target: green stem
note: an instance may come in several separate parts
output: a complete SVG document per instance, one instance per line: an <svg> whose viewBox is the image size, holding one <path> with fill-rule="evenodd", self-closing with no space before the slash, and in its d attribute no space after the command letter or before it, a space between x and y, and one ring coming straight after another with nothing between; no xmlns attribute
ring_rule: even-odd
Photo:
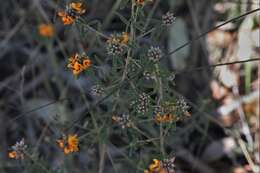
<svg viewBox="0 0 260 173"><path fill-rule="evenodd" d="M47 173L51 173L51 171L50 171L45 167L34 159L30 154L26 153L25 154L30 160L41 168L41 169Z"/></svg>
<svg viewBox="0 0 260 173"><path fill-rule="evenodd" d="M132 0L131 15L131 19L130 34L130 42L131 44L135 42L135 29L134 24L135 26L137 16L138 8L137 8L135 12L135 6L134 2L136 1ZM122 81L124 81L127 75L127 72L128 66L132 58L131 55L132 57L132 50L133 49L129 48L127 54L126 62L122 78Z"/></svg>
<svg viewBox="0 0 260 173"><path fill-rule="evenodd" d="M251 65L252 64L249 63L245 64L245 89L246 93L250 93L251 78Z"/></svg>
<svg viewBox="0 0 260 173"><path fill-rule="evenodd" d="M156 71L158 90L158 96L159 94L157 102L158 107L160 105L163 98L163 94L162 81L161 77L158 75L160 75L160 71L159 66L157 63L155 66L156 67ZM163 133L164 129L163 128L162 123L160 123L160 149L163 156L164 157L165 157L164 142L164 137Z"/></svg>
<svg viewBox="0 0 260 173"><path fill-rule="evenodd" d="M163 129L162 123L160 123L160 149L161 153L163 156L164 158L165 156L164 144L164 140Z"/></svg>

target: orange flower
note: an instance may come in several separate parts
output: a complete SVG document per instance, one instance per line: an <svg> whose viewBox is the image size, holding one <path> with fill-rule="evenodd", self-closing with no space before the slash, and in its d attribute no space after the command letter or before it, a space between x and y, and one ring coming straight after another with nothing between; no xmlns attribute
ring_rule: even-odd
<svg viewBox="0 0 260 173"><path fill-rule="evenodd" d="M65 155L66 153L66 155L71 153L73 152L77 152L79 151L79 147L78 144L79 146L78 138L76 134L72 135L68 135L68 137L64 137L61 139L57 140L57 143L60 149L61 148L63 151Z"/></svg>
<svg viewBox="0 0 260 173"><path fill-rule="evenodd" d="M68 5L66 10L64 11L62 11L58 12L58 15L61 19L64 25L69 25L73 23L79 16L85 13L85 9L83 9L83 4L79 2L73 2Z"/></svg>
<svg viewBox="0 0 260 173"><path fill-rule="evenodd" d="M73 2L69 4L69 8L73 10L79 14L84 14L85 13L85 9L82 8L83 4L79 2L75 2L77 3Z"/></svg>
<svg viewBox="0 0 260 173"><path fill-rule="evenodd" d="M148 169L144 170L144 173L168 173L166 172L167 170L165 168L164 169L161 161L157 159L153 159L153 163L150 164Z"/></svg>
<svg viewBox="0 0 260 173"><path fill-rule="evenodd" d="M88 69L91 65L91 61L87 56L83 55L80 56L80 55L76 53L76 54L69 58L69 62L67 66L69 68L70 68L75 76L79 75L82 71Z"/></svg>
<svg viewBox="0 0 260 173"><path fill-rule="evenodd" d="M41 36L48 37L52 37L54 34L54 29L52 25L50 24L40 24L38 28L38 31Z"/></svg>
<svg viewBox="0 0 260 173"><path fill-rule="evenodd" d="M17 158L17 154L16 151L13 151L8 153L8 157L13 159Z"/></svg>
<svg viewBox="0 0 260 173"><path fill-rule="evenodd" d="M91 65L91 60L89 59L84 59L82 64L84 69L86 69L90 67Z"/></svg>
<svg viewBox="0 0 260 173"><path fill-rule="evenodd" d="M75 19L71 16L69 16L66 12L62 11L60 12L58 12L58 16L62 18L61 19L64 25L69 25L73 23Z"/></svg>
<svg viewBox="0 0 260 173"><path fill-rule="evenodd" d="M165 159L161 161L157 159L153 159L153 163L150 164L148 169L144 170L144 173L175 173L175 167L174 160L175 162L175 157L174 157L170 159Z"/></svg>
<svg viewBox="0 0 260 173"><path fill-rule="evenodd" d="M83 68L82 64L81 64L78 62L76 62L73 66L72 68L73 74L77 76L77 75L83 71Z"/></svg>
<svg viewBox="0 0 260 173"><path fill-rule="evenodd" d="M153 163L149 165L149 170L152 171L159 171L161 169L161 165L160 160L156 159L153 159Z"/></svg>

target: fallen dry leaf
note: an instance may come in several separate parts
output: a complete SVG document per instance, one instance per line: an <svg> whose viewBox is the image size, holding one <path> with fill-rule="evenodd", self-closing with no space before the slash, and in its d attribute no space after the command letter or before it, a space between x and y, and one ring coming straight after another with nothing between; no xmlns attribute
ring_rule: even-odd
<svg viewBox="0 0 260 173"><path fill-rule="evenodd" d="M222 48L226 48L232 43L233 39L233 35L229 32L223 31L218 29L218 30L212 32L208 34L207 39L208 43L214 46L216 46Z"/></svg>

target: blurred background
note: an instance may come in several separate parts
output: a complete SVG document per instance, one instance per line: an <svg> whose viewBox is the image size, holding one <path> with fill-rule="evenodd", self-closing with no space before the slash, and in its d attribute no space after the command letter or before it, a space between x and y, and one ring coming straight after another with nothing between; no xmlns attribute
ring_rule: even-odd
<svg viewBox="0 0 260 173"><path fill-rule="evenodd" d="M1 2L0 9L0 136L0 172L40 172L39 165L8 159L8 152L13 144L24 138L32 153L39 163L57 172L79 173L84 172L129 172L143 172L134 168L133 164L128 164L126 160L132 159L134 164L143 158L135 155L141 150L133 149L130 159L123 156L129 154L128 150L124 148L124 140L117 134L110 134L105 158L103 171L98 169L102 150L86 139L81 152L65 159L63 155L56 146L54 139L61 136L63 129L60 124L73 121L85 113L88 106L80 96L82 90L85 94L86 98L90 103L95 100L89 92L91 86L96 82L89 76L80 77L76 79L66 67L68 58L75 52L88 52L91 56L106 57L106 49L95 42L100 42L92 32L78 32L82 28L64 26L57 17L57 12L65 7L70 1L56 0L10 0ZM181 72L175 75L175 90L187 99L193 113L189 121L177 126L172 144L169 149L176 157L176 173L259 173L260 160L259 155L259 61L243 62L247 60L260 58L260 20L259 11L229 23L211 32L203 37L164 59L165 66L171 70ZM151 14L152 20L157 20L168 11L173 12L177 18L173 25L168 28L156 42L165 51L170 52L192 39L227 20L252 10L260 8L258 0L156 0L151 4L146 6L144 10L146 14ZM106 35L116 32L124 32L124 26L117 13L129 19L130 10L121 8L125 0L86 0L86 13L83 17L89 23L93 22L93 26ZM55 32L50 38L46 38L39 34L39 26L43 23L52 23ZM211 67L210 65L236 61L243 61L240 63ZM141 41L147 44L154 44L154 40L144 37ZM74 128L84 134L84 130L80 125ZM143 153L143 157L150 157L148 151ZM82 86L79 90L78 83Z"/></svg>

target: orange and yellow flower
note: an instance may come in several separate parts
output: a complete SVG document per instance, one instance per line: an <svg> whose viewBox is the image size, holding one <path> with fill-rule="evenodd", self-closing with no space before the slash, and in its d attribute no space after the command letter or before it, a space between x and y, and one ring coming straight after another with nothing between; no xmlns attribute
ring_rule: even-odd
<svg viewBox="0 0 260 173"><path fill-rule="evenodd" d="M70 68L75 76L79 75L81 72L87 69L91 66L91 61L88 56L82 55L80 57L80 55L76 53L76 54L69 58L69 62L67 66L69 68Z"/></svg>
<svg viewBox="0 0 260 173"><path fill-rule="evenodd" d="M60 17L62 22L63 22L64 25L69 25L73 23L75 19L75 18L67 14L66 12L62 11L60 12L58 12L58 16Z"/></svg>
<svg viewBox="0 0 260 173"><path fill-rule="evenodd" d="M79 141L77 135L75 134L73 135L71 134L66 137L66 136L61 139L57 140L57 145L58 143L59 148L61 148L66 155L74 152L78 152L79 150Z"/></svg>
<svg viewBox="0 0 260 173"><path fill-rule="evenodd" d="M164 114L162 115L158 113L158 114L155 115L155 120L157 123L161 123L172 122L178 120L178 118L172 114Z"/></svg>
<svg viewBox="0 0 260 173"><path fill-rule="evenodd" d="M149 165L148 169L144 170L144 173L168 173L166 172L167 170L165 168L164 169L161 161L157 159L153 159L153 162Z"/></svg>
<svg viewBox="0 0 260 173"><path fill-rule="evenodd" d="M17 158L17 154L16 151L12 151L8 153L8 157L13 159Z"/></svg>
<svg viewBox="0 0 260 173"><path fill-rule="evenodd" d="M38 28L38 31L41 36L46 37L52 37L54 34L54 29L52 25L50 24L40 24Z"/></svg>
<svg viewBox="0 0 260 173"><path fill-rule="evenodd" d="M66 10L64 11L62 11L58 12L58 16L60 17L62 22L63 22L64 25L69 25L73 23L80 15L84 14L86 10L83 8L83 4L80 2L73 2L68 5Z"/></svg>
<svg viewBox="0 0 260 173"><path fill-rule="evenodd" d="M85 11L87 10L83 9L83 4L80 2L73 2L69 4L69 9L70 9L74 10L77 14L81 15L85 13Z"/></svg>
<svg viewBox="0 0 260 173"><path fill-rule="evenodd" d="M83 60L82 65L84 70L91 66L91 60L88 58L87 58Z"/></svg>
<svg viewBox="0 0 260 173"><path fill-rule="evenodd" d="M144 173L175 173L175 167L174 160L175 162L175 157L171 157L173 158L161 160L155 159L153 159L153 162L149 165L148 169L144 170Z"/></svg>

